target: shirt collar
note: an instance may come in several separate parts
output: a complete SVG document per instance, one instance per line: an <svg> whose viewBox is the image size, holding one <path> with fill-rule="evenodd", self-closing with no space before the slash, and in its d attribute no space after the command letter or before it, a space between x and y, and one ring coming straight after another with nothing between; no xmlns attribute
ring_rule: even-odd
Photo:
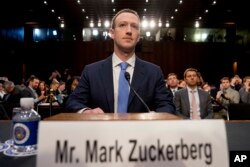
<svg viewBox="0 0 250 167"><path fill-rule="evenodd" d="M177 91L177 88L170 88L172 92L173 91Z"/></svg>
<svg viewBox="0 0 250 167"><path fill-rule="evenodd" d="M193 91L197 92L197 90L198 92L197 87L195 89L191 89L191 88L187 86L188 93L189 92Z"/></svg>
<svg viewBox="0 0 250 167"><path fill-rule="evenodd" d="M111 66L115 67L119 65L119 64L123 62L119 59L119 57L114 53L113 52L112 59L112 63L113 65ZM134 68L135 64L135 55L134 53L132 57L131 57L126 61L129 65L130 66Z"/></svg>

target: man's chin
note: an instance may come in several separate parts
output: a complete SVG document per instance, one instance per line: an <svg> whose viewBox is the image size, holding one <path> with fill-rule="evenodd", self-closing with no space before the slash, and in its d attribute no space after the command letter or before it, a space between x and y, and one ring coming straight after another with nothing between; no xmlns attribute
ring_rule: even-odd
<svg viewBox="0 0 250 167"><path fill-rule="evenodd" d="M129 52L129 53L133 51L134 51L135 46L133 45L124 45L123 47L122 45L122 50L125 52Z"/></svg>

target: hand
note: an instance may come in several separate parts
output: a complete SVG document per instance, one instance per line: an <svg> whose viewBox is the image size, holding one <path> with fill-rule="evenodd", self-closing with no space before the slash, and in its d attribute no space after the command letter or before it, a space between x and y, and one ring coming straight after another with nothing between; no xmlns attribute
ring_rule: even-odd
<svg viewBox="0 0 250 167"><path fill-rule="evenodd" d="M218 91L216 97L217 100L219 100L221 96L222 92L223 91Z"/></svg>
<svg viewBox="0 0 250 167"><path fill-rule="evenodd" d="M40 100L42 100L46 98L47 97L43 94L42 94L37 98Z"/></svg>
<svg viewBox="0 0 250 167"><path fill-rule="evenodd" d="M97 107L99 108L89 109L85 110L83 113L89 114L87 113L96 114L104 113L104 112L101 108Z"/></svg>
<svg viewBox="0 0 250 167"><path fill-rule="evenodd" d="M41 91L41 95L45 95L45 91Z"/></svg>

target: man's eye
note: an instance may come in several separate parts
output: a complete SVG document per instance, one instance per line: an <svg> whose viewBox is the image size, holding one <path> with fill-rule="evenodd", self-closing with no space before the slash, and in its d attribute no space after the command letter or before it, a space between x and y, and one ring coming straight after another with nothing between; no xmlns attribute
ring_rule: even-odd
<svg viewBox="0 0 250 167"><path fill-rule="evenodd" d="M138 26L136 25L131 25L132 28L137 29L138 29Z"/></svg>
<svg viewBox="0 0 250 167"><path fill-rule="evenodd" d="M126 24L120 24L119 27L126 27Z"/></svg>

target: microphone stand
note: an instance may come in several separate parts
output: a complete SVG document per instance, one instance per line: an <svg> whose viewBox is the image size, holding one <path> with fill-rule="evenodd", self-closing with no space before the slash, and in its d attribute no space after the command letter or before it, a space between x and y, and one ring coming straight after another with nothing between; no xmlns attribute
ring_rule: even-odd
<svg viewBox="0 0 250 167"><path fill-rule="evenodd" d="M138 98L142 103L146 109L149 113L153 112L153 110L152 112L144 101L134 89L131 85L130 82L130 74L127 72L125 72L125 77L128 82L129 86L133 91Z"/></svg>

